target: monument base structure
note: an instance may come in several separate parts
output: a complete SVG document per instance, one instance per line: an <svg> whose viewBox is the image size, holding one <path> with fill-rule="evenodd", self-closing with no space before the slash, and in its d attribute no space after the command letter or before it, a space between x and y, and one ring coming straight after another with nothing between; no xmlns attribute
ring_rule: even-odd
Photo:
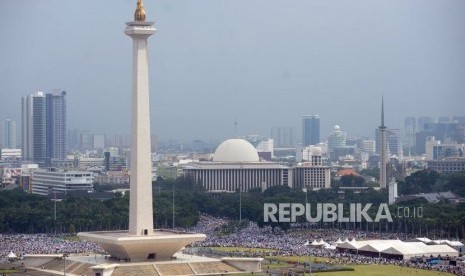
<svg viewBox="0 0 465 276"><path fill-rule="evenodd" d="M24 268L28 271L38 271L40 275L77 275L110 276L137 275L152 275L156 276L175 275L189 276L222 275L229 275L243 273L254 274L262 271L262 264L263 258L216 258L201 256L191 255L178 252L173 260L167 261L139 262L126 262L108 258L107 256L98 254L67 254L66 257L62 254L46 255L25 255L22 261ZM37 275L32 272L29 275Z"/></svg>
<svg viewBox="0 0 465 276"><path fill-rule="evenodd" d="M165 230L155 229L143 236L137 235L131 235L126 231L109 231L87 232L78 233L78 237L85 240L92 241L100 245L111 257L123 260L127 260L132 262L157 261L170 260L175 253L179 251L187 245L197 241L203 241L207 236L202 234Z"/></svg>

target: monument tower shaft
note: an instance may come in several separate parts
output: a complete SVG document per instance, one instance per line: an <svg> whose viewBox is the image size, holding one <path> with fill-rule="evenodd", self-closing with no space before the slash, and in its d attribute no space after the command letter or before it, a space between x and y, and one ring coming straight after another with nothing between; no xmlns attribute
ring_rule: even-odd
<svg viewBox="0 0 465 276"><path fill-rule="evenodd" d="M148 60L147 49L147 38L156 32L152 22L145 22L145 13L141 1L138 1L138 8L135 14L135 21L128 22L124 33L133 39L133 61L132 84L132 92L131 131L132 135L131 142L130 188L129 225L129 235L151 235L153 231L152 183L152 170L151 155L149 96Z"/></svg>
<svg viewBox="0 0 465 276"><path fill-rule="evenodd" d="M384 123L384 98L382 98L381 115L381 126L379 126L380 136L380 141L381 145L380 152L380 170L379 174L380 180L379 180L381 189L382 188L386 188L387 186L387 145L386 132L387 128Z"/></svg>
<svg viewBox="0 0 465 276"><path fill-rule="evenodd" d="M102 248L114 258L128 261L139 262L169 260L182 248L193 242L205 240L206 236L202 234L153 229L152 174L150 135L149 94L148 60L147 53L147 38L156 32L152 22L145 22L145 12L143 7L142 0L138 0L133 22L126 23L125 34L133 38L133 57L131 119L131 129L132 133L131 148L129 222L129 230L83 232L77 233L80 238L98 243ZM115 268L113 262L108 268L109 272L102 273L101 267L96 268L100 272L95 274L110 275Z"/></svg>

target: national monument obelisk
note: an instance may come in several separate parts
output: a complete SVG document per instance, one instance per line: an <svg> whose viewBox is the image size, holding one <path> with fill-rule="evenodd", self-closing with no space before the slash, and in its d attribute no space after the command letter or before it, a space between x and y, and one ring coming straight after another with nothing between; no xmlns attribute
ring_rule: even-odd
<svg viewBox="0 0 465 276"><path fill-rule="evenodd" d="M192 242L204 240L206 236L202 234L153 229L152 184L152 166L151 162L149 92L148 60L147 51L147 38L156 32L152 22L145 22L145 13L142 0L138 0L133 22L126 23L125 34L133 39L132 103L131 112L131 132L132 136L131 148L130 185L129 214L129 231L106 231L77 233L80 238L96 242L114 258L139 262L148 261L169 260L179 250Z"/></svg>
<svg viewBox="0 0 465 276"><path fill-rule="evenodd" d="M130 235L147 235L153 228L152 186L152 177L151 172L152 167L150 154L151 150L150 131L149 90L148 64L147 45L147 38L156 32L152 22L145 22L145 13L142 0L138 0L133 22L128 22L124 33L133 39L133 54L132 89L131 150L130 181L129 232Z"/></svg>

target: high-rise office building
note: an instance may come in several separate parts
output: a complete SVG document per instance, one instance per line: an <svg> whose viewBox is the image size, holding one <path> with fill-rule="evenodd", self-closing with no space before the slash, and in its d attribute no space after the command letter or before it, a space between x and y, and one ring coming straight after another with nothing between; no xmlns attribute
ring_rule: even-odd
<svg viewBox="0 0 465 276"><path fill-rule="evenodd" d="M404 132L405 130L404 144L409 150L415 147L415 145L416 137L415 137L417 129L416 128L416 118L414 117L406 117L404 121Z"/></svg>
<svg viewBox="0 0 465 276"><path fill-rule="evenodd" d="M67 144L68 150L74 150L79 148L79 130L77 129L68 129L67 132Z"/></svg>
<svg viewBox="0 0 465 276"><path fill-rule="evenodd" d="M16 122L13 120L9 119L5 119L4 121L3 128L3 142L2 147L12 149L16 148Z"/></svg>
<svg viewBox="0 0 465 276"><path fill-rule="evenodd" d="M294 128L292 127L273 127L271 130L271 137L274 141L275 147L280 148L291 148L295 146L295 139Z"/></svg>
<svg viewBox="0 0 465 276"><path fill-rule="evenodd" d="M30 95L22 97L21 105L22 109L22 130L21 137L22 141L23 159L37 163L42 166L51 164L51 159L58 159L63 160L66 155L66 103L65 98L66 92L62 91L49 94L38 91Z"/></svg>
<svg viewBox="0 0 465 276"><path fill-rule="evenodd" d="M419 117L418 120L417 131L419 132L425 130L425 125L433 123L433 121L431 117L427 116L422 116L424 117Z"/></svg>
<svg viewBox="0 0 465 276"><path fill-rule="evenodd" d="M424 128L422 131L417 132L416 137L416 154L425 154L425 144L428 137L435 137L435 139L440 141L447 142L453 141L459 143L465 143L465 124L459 123L460 122L457 120L446 122L439 122L425 123Z"/></svg>
<svg viewBox="0 0 465 276"><path fill-rule="evenodd" d="M79 149L82 151L90 150L93 149L93 135L90 131L86 130L81 130L79 134Z"/></svg>
<svg viewBox="0 0 465 276"><path fill-rule="evenodd" d="M58 90L46 95L46 164L50 165L52 159L59 160L65 160L66 156L66 147L67 141L66 136L67 132L66 123L66 91Z"/></svg>
<svg viewBox="0 0 465 276"><path fill-rule="evenodd" d="M103 134L94 134L93 137L93 147L91 147L95 150L103 150L105 147L105 135Z"/></svg>
<svg viewBox="0 0 465 276"><path fill-rule="evenodd" d="M41 90L30 95L22 97L22 145L23 159L27 161L31 161L45 166L46 150L46 105L45 94Z"/></svg>
<svg viewBox="0 0 465 276"><path fill-rule="evenodd" d="M465 116L454 116L453 119L454 122L462 125L465 125Z"/></svg>
<svg viewBox="0 0 465 276"><path fill-rule="evenodd" d="M305 147L311 145L315 145L319 143L320 143L320 120L319 115L307 115L303 117L302 122L302 146Z"/></svg>
<svg viewBox="0 0 465 276"><path fill-rule="evenodd" d="M359 145L358 146L362 152L368 153L370 154L375 152L376 145L375 140L368 139L364 139L359 141Z"/></svg>
<svg viewBox="0 0 465 276"><path fill-rule="evenodd" d="M440 116L438 119L438 123L451 123L450 117L448 116Z"/></svg>

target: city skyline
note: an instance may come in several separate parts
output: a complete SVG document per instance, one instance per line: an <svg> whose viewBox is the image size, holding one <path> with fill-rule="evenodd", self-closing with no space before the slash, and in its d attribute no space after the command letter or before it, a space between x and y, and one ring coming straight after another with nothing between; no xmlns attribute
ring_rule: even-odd
<svg viewBox="0 0 465 276"><path fill-rule="evenodd" d="M154 69L150 71L151 93L157 100L151 100L152 131L162 141L171 139L185 141L197 139L218 141L235 136L235 119L239 135L254 134L269 135L271 127L294 127L299 138L301 116L308 114L319 114L321 119L321 137L326 139L335 125L339 125L351 136L371 137L378 124L378 101L384 95L386 110L386 124L393 128L403 129L404 117L425 115L433 117L462 115L465 62L463 50L465 43L462 14L465 10L465 3L458 1L413 1L409 2L385 1L378 3L359 1L328 3L324 1L299 1L292 5L271 1L218 3L214 1L187 2L156 1L145 3L146 9L155 15L160 31L152 46L161 55L148 57ZM133 6L132 1L106 2L83 1L79 3L53 2L54 9L42 1L7 1L0 2L0 14L4 20L0 29L9 39L0 46L1 70L5 79L0 84L0 97L4 106L0 111L0 120L8 118L20 123L20 96L39 90L50 91L58 86L68 92L68 127L109 135L129 133L130 112L125 103L129 101L130 81L127 77L130 60L124 54L129 48L120 36L121 30L116 28L119 18L131 16L126 12ZM68 11L56 14L53 9ZM205 11L210 16L197 16Z"/></svg>
<svg viewBox="0 0 465 276"><path fill-rule="evenodd" d="M408 151L410 142L408 138L413 134L412 142L416 142L418 134L424 139L428 136L436 137L440 141L447 142L451 139L453 141L459 141L456 136L451 136L450 132L453 128L444 133L433 129L445 123L455 127L456 123L464 124L465 116L448 117L448 122L444 116L436 118L421 116L423 117L406 117L405 120L414 120L415 124L427 121L428 128L434 128L427 131L420 127L411 128L406 125L405 129L393 128L387 128L389 144L393 155L401 154L402 149ZM111 147L122 148L129 148L131 134L117 134L109 135L104 133L92 132L88 130L83 130L72 128L66 130L66 147L68 151L77 150L103 150ZM272 127L269 135L246 134L242 135L235 135L235 137L257 142L263 139L274 139L274 147L279 148L288 148L302 146L302 141L294 137L295 133L301 132L302 128L297 131L294 127ZM346 138L365 140L376 141L376 152L379 152L379 129L376 128L374 134L366 136L347 136L346 132L340 130L340 126L335 125L331 133L327 135L323 135L320 142L328 145L330 152L336 139L338 144L344 139L344 145ZM223 140L173 139L159 141L157 134L151 134L152 147L152 151L156 151L159 145L170 146L187 146L192 145L194 148L196 143L203 143L203 146L208 148L217 146ZM16 148L22 148L20 139L23 133L20 128L18 131L14 126L11 131L5 132L7 122L16 126L16 122L6 118L1 134L3 143L0 143L0 148L9 148L5 142L8 134L16 138ZM63 152L64 146L54 148L60 150L59 157L66 153ZM335 138L335 132L340 132L343 136ZM424 149L417 152L423 153ZM65 134L59 134L61 138ZM49 134L52 129L48 129ZM20 123L19 128L23 127Z"/></svg>

